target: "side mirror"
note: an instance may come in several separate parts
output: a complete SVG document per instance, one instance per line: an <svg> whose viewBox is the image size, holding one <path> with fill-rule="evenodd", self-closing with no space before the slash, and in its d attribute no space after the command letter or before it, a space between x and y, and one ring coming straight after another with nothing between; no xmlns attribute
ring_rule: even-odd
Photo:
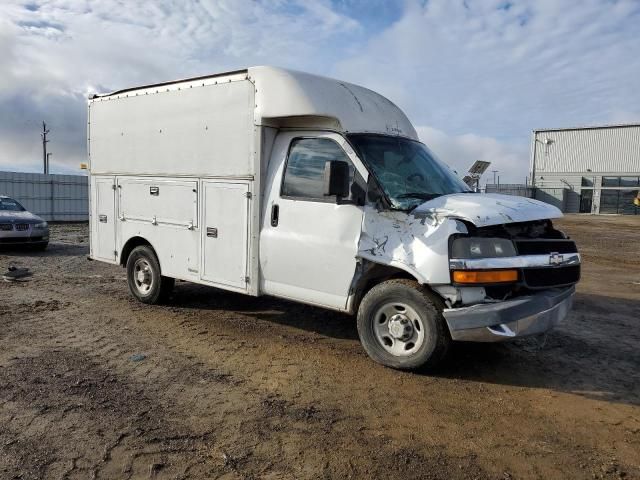
<svg viewBox="0 0 640 480"><path fill-rule="evenodd" d="M324 196L335 196L339 198L349 197L349 166L347 162L341 161L326 161L324 171Z"/></svg>

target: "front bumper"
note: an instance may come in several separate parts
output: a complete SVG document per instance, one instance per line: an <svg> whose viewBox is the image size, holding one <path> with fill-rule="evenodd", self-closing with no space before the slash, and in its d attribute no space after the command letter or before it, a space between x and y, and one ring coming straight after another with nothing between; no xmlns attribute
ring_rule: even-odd
<svg viewBox="0 0 640 480"><path fill-rule="evenodd" d="M457 341L494 342L509 340L518 337L543 333L553 328L565 318L571 309L575 292L575 286L545 290L534 294L496 303L472 305L468 307L445 309L443 313L451 334L452 339Z"/></svg>
<svg viewBox="0 0 640 480"><path fill-rule="evenodd" d="M49 239L49 228L39 229L35 229L30 224L28 229L23 231L14 230L8 231L0 231L0 246L11 246L33 244L41 244L48 243Z"/></svg>

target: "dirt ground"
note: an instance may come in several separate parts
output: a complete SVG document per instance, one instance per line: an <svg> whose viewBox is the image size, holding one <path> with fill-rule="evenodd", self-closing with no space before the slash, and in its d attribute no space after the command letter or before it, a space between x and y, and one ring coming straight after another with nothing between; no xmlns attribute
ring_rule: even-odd
<svg viewBox="0 0 640 480"><path fill-rule="evenodd" d="M0 251L0 270L12 265L32 267L34 275L27 283L0 282L0 479L214 478L225 479L305 479L309 478L402 479L640 478L640 218L573 216L558 222L578 243L584 257L583 277L574 310L566 323L547 337L496 345L458 344L445 368L431 375L404 373L382 367L369 360L358 343L354 318L270 298L252 298L179 282L170 306L149 307L133 301L128 292L123 268L88 261L87 225L52 226L52 243L46 252Z"/></svg>

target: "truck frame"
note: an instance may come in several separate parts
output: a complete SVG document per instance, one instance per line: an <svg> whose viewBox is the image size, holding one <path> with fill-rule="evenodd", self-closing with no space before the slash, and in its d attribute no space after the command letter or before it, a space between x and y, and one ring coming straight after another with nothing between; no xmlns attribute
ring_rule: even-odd
<svg viewBox="0 0 640 480"><path fill-rule="evenodd" d="M271 67L253 67L245 70L138 87L90 97L88 104L88 143L90 182L90 258L124 266L132 294L147 304L167 300L176 278L253 296L271 295L358 315L358 327L363 345L372 358L388 366L410 369L438 363L453 340L494 341L548 330L568 314L581 260L573 243L553 227L550 219L562 216L558 210L535 200L488 196L469 204L466 186L422 144L406 115L388 99L363 87L323 77ZM531 259L512 252L510 257L489 259L484 267L477 259L452 256L451 246L455 239L506 224L522 227L507 242L493 241L508 250L526 235L543 240L558 251L541 250ZM541 293L525 279L534 267L565 274L563 282L543 281ZM393 189L425 187L431 181L438 194L405 191L396 198ZM517 296L520 307L497 300L497 288L507 285L502 300ZM405 178L397 175L414 161L417 166ZM537 225L539 237L525 232Z"/></svg>

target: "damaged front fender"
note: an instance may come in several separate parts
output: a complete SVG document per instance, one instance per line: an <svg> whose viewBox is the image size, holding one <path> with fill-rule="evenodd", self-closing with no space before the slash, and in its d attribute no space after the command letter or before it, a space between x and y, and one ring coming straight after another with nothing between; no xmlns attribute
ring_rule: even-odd
<svg viewBox="0 0 640 480"><path fill-rule="evenodd" d="M358 247L358 256L369 261L395 267L410 273L422 284L450 283L448 241L450 236L457 233L464 234L468 233L465 225L461 221L429 213L409 213L398 211L379 211L371 206L367 206L364 213L362 229Z"/></svg>

